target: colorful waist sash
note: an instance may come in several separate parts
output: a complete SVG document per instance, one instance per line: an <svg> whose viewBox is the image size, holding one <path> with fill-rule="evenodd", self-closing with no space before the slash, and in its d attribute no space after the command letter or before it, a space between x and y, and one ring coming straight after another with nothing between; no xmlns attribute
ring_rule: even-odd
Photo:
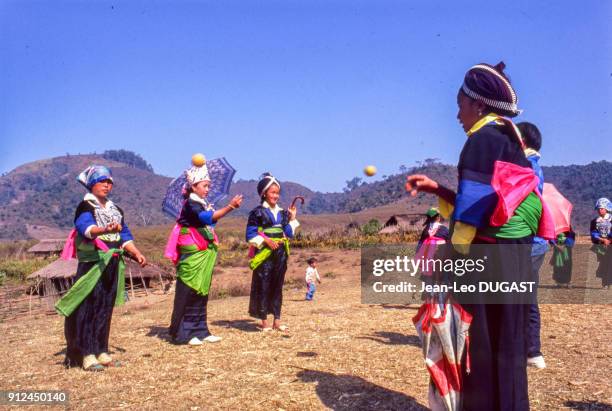
<svg viewBox="0 0 612 411"><path fill-rule="evenodd" d="M288 257L290 253L289 244L288 239L284 235L282 228L278 227L271 227L269 228L257 230L262 237L267 238L279 243L283 243L282 245L285 249ZM256 246L251 246L249 250L250 263L249 264L251 270L255 270L257 268L271 256L273 250L266 246L257 253L256 252ZM268 237L268 235L273 236L279 234L283 234L283 237L279 238L274 238Z"/></svg>
<svg viewBox="0 0 612 411"><path fill-rule="evenodd" d="M63 297L56 303L55 308L61 315L68 316L72 314L93 290L108 265L113 257L119 257L117 285L117 289L115 301L115 306L122 305L124 301L125 277L124 273L125 269L125 264L122 257L124 252L122 249L110 248L103 242L97 238L92 241L87 240L77 236L77 232L73 229L68 238L61 258L66 259L73 258L74 254L78 255L80 262L98 262L85 274L77 280Z"/></svg>
<svg viewBox="0 0 612 411"><path fill-rule="evenodd" d="M176 223L169 236L165 250L164 256L172 261L176 265L178 262L181 254L189 254L208 249L211 243L216 244L218 243L218 238L214 230L212 233L205 229L200 230L194 227L184 227Z"/></svg>
<svg viewBox="0 0 612 411"><path fill-rule="evenodd" d="M217 249L215 245L211 247L188 254L177 263L177 277L184 283L200 295L204 296L208 295L211 287L213 271L217 256Z"/></svg>

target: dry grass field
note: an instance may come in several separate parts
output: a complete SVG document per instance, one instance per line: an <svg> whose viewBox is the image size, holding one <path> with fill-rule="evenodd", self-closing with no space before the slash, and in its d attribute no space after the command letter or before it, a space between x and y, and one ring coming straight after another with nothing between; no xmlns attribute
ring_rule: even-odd
<svg viewBox="0 0 612 411"><path fill-rule="evenodd" d="M173 295L153 295L131 301L115 310L111 333L112 353L123 365L98 374L63 368L63 320L58 316L38 315L0 323L0 355L4 360L0 372L0 390L52 389L69 391L71 409L247 409L278 410L329 409L422 410L427 408L427 377L417 336L411 321L418 306L365 305L360 302L359 273L359 252L355 250L329 250L295 249L292 254L283 308L283 318L290 328L287 332L262 333L247 313L248 297L235 297L212 300L209 305L209 325L214 333L223 337L223 342L196 347L171 345L167 334ZM542 309L543 324L542 337L548 368L540 371L529 370L531 406L536 410L580 409L585 410L609 410L612 406L612 390L610 378L612 327L609 305L544 305ZM301 281L306 258L311 255L319 256L322 280L313 302L304 301L305 288ZM216 285L233 283L241 287L250 282L249 273L242 267L225 266L213 278Z"/></svg>

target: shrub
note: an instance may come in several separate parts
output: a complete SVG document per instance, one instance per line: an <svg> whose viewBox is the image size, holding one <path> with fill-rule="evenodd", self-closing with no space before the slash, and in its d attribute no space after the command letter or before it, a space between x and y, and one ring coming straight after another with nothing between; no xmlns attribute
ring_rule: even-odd
<svg viewBox="0 0 612 411"><path fill-rule="evenodd" d="M361 229L364 234L368 235L372 235L376 234L380 231L381 227L381 226L380 222L376 219L371 219L368 223L364 224Z"/></svg>
<svg viewBox="0 0 612 411"><path fill-rule="evenodd" d="M51 260L33 259L7 259L0 261L0 272L4 273L5 278L10 278L21 282L25 280L27 276L49 264Z"/></svg>

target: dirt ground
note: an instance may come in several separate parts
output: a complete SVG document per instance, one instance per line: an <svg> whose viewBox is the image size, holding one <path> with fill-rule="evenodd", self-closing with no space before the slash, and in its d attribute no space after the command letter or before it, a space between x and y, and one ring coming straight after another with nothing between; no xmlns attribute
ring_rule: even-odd
<svg viewBox="0 0 612 411"><path fill-rule="evenodd" d="M209 325L214 334L223 337L223 342L196 347L171 345L168 341L167 329L171 312L173 295L157 295L135 300L115 310L111 332L112 355L123 364L100 373L90 373L77 369L65 370L61 364L64 356L63 321L59 316L39 316L0 323L0 355L3 359L0 375L0 390L68 390L70 397L70 409L98 408L111 409L264 409L268 410L335 409L389 409L418 410L427 409L427 376L418 339L411 320L418 306L365 305L360 303L359 251L329 251L297 250L292 256L288 285L284 295L283 318L290 329L285 332L261 333L247 313L248 297L236 297L214 300L209 303ZM576 409L593 410L612 409L612 386L610 378L612 327L610 305L542 305L542 342L548 368L540 371L529 370L531 409L540 410ZM312 303L304 301L305 288L301 281L305 258L313 254L319 255L322 280ZM214 281L250 281L249 274L242 268L224 268Z"/></svg>

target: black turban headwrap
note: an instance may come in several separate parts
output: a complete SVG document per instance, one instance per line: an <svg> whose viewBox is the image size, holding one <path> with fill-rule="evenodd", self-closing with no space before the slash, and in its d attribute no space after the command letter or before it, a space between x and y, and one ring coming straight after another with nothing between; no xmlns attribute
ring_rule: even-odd
<svg viewBox="0 0 612 411"><path fill-rule="evenodd" d="M471 67L466 74L461 89L466 95L475 100L481 101L494 112L509 117L515 117L523 111L517 108L518 98L515 91L503 71L505 67L505 63L501 62L494 66L482 63Z"/></svg>

